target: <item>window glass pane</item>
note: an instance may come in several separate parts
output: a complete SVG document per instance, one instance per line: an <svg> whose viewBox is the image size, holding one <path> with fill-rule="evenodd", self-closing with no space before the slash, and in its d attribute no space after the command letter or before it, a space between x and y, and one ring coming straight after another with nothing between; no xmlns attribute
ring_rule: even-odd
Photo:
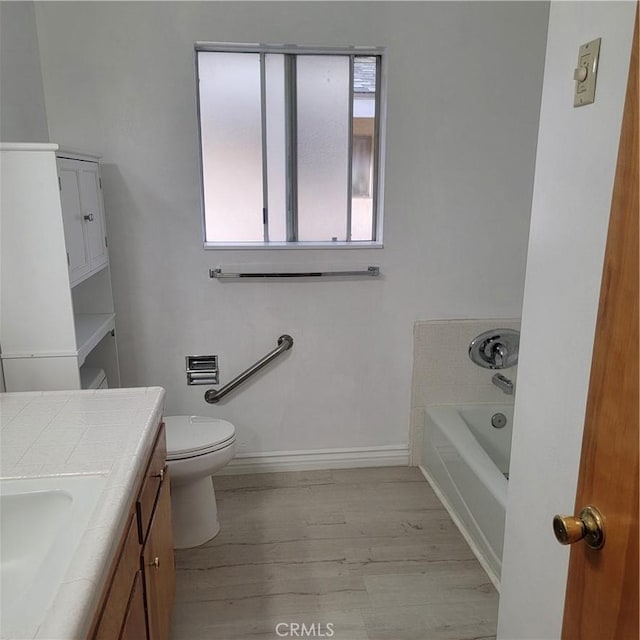
<svg viewBox="0 0 640 640"><path fill-rule="evenodd" d="M198 56L200 108L204 186L206 241L221 242L250 242L263 240L263 215L260 69L259 54L207 52L200 52Z"/></svg>
<svg viewBox="0 0 640 640"><path fill-rule="evenodd" d="M286 163L285 130L285 105L284 54L267 54L265 58L266 128L269 236L270 241L286 242L287 238L286 229Z"/></svg>
<svg viewBox="0 0 640 640"><path fill-rule="evenodd" d="M298 212L298 240L303 241L317 241L346 240L347 193L348 189L349 115L349 60L348 56L310 55L297 56L297 130Z"/></svg>
<svg viewBox="0 0 640 640"><path fill-rule="evenodd" d="M353 140L352 184L352 197L371 198L372 166L372 145L373 141L372 137L365 135L354 135Z"/></svg>
<svg viewBox="0 0 640 640"><path fill-rule="evenodd" d="M373 239L374 152L375 134L376 76L376 57L359 56L354 59L353 105L352 184L352 226L351 239L355 241L369 241Z"/></svg>

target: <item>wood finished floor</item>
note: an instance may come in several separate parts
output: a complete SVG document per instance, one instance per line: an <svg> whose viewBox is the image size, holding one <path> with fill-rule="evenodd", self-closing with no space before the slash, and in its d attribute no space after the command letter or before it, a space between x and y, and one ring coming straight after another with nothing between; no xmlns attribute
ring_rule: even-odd
<svg viewBox="0 0 640 640"><path fill-rule="evenodd" d="M328 637L331 622L334 640L487 640L495 638L498 600L495 589L439 501L416 468L396 467L215 477L215 485L222 531L212 542L195 549L176 551L177 587L170 640L278 640L275 628L279 622L315 623L316 637Z"/></svg>

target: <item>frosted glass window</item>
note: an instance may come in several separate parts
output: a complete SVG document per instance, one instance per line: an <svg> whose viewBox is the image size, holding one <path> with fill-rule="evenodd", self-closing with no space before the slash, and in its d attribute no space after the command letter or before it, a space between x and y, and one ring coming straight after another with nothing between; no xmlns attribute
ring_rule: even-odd
<svg viewBox="0 0 640 640"><path fill-rule="evenodd" d="M285 63L283 54L266 54L265 62L266 131L267 180L268 190L268 225L269 241L276 241L283 242L287 240L287 234L286 223L287 219L286 186L286 131L285 120L286 116L285 99Z"/></svg>
<svg viewBox="0 0 640 640"><path fill-rule="evenodd" d="M356 241L364 246L380 243L381 215L378 197L382 172L379 153L381 132L379 87L382 55L380 49L360 50L356 56L351 49L311 49L289 45L238 45L196 44L202 168L202 185L205 246L266 247L344 246Z"/></svg>
<svg viewBox="0 0 640 640"><path fill-rule="evenodd" d="M259 54L206 52L199 55L200 107L206 241L218 242L263 241L263 199L260 58Z"/></svg>
<svg viewBox="0 0 640 640"><path fill-rule="evenodd" d="M354 135L353 142L352 181L352 195L355 197L360 197L371 198L372 166L373 138L368 136L360 135Z"/></svg>
<svg viewBox="0 0 640 640"><path fill-rule="evenodd" d="M377 71L377 58L370 56L363 56L354 58L352 126L352 175L351 208L351 241L369 241L373 238L374 228L375 156Z"/></svg>
<svg viewBox="0 0 640 640"><path fill-rule="evenodd" d="M365 135L354 135L353 140L352 175L351 231L351 241L364 241L371 240L373 231L373 200L372 196L373 166L373 136Z"/></svg>
<svg viewBox="0 0 640 640"><path fill-rule="evenodd" d="M298 216L298 238L302 241L345 241L347 234L347 212L348 182L350 73L349 60L346 56L298 56L297 61L297 100Z"/></svg>

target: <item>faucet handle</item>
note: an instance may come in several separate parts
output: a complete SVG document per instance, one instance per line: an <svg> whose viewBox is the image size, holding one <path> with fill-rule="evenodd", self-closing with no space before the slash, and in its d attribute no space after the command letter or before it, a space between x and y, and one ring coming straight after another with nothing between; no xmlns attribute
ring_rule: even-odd
<svg viewBox="0 0 640 640"><path fill-rule="evenodd" d="M469 356L474 363L484 368L495 369L509 368L517 364L519 347L519 332L511 329L493 329L482 333L472 340L469 346Z"/></svg>
<svg viewBox="0 0 640 640"><path fill-rule="evenodd" d="M506 346L501 343L495 343L491 348L491 354L495 368L503 368L506 366L508 354L508 350Z"/></svg>

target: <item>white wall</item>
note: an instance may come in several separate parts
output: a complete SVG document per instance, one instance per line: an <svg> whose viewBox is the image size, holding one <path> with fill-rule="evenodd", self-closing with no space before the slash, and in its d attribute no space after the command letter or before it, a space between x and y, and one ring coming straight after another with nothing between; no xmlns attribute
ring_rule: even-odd
<svg viewBox="0 0 640 640"><path fill-rule="evenodd" d="M45 142L49 141L37 36L34 6L32 2L1 2L0 7L0 141L9 142ZM0 365L0 393L5 391L4 375Z"/></svg>
<svg viewBox="0 0 640 640"><path fill-rule="evenodd" d="M0 2L0 140L7 142L45 142L49 140L38 46L34 6L32 2Z"/></svg>
<svg viewBox="0 0 640 640"><path fill-rule="evenodd" d="M551 5L524 299L518 388L516 398L498 634L503 640L560 638L569 550L555 542L551 525L554 513L573 513L589 375L604 252L629 61L635 2L556 2ZM574 110L572 74L580 44L600 36L602 43L595 104Z"/></svg>
<svg viewBox="0 0 640 640"><path fill-rule="evenodd" d="M237 425L241 453L408 444L413 323L416 319L510 317L520 315L548 5L544 3L249 2L205 3L44 3L36 5L51 140L104 153L104 184L123 382L127 385L160 385L167 388L167 413L196 413L227 417ZM389 74L385 246L383 250L293 251L203 251L201 241L193 52L195 40L388 46ZM221 283L207 278L210 266L246 263L300 263L308 260L327 266L379 264L384 277L368 281ZM286 332L295 337L295 348L241 391L219 405L210 407L202 399L204 387L186 387L184 372L185 354L219 353L224 382L274 347L277 336Z"/></svg>

